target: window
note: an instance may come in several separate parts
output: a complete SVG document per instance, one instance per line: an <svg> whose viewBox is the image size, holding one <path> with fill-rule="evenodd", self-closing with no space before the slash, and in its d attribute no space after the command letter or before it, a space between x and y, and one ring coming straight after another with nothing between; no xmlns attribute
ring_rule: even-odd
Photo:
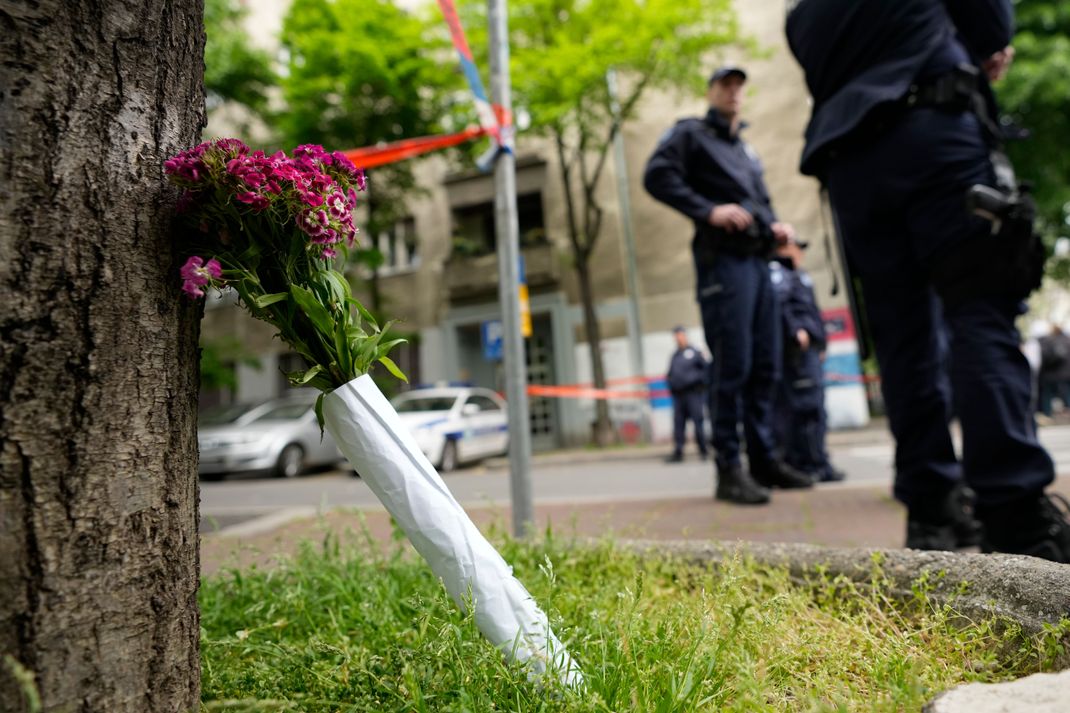
<svg viewBox="0 0 1070 713"><path fill-rule="evenodd" d="M378 275L387 276L415 270L420 264L419 258L415 222L411 217L399 222L390 229L379 234L375 245L383 257L383 262L378 271Z"/></svg>
<svg viewBox="0 0 1070 713"><path fill-rule="evenodd" d="M397 413L439 412L442 412L451 410L457 398L450 396L444 396L442 397L417 397L399 400L395 406Z"/></svg>
<svg viewBox="0 0 1070 713"><path fill-rule="evenodd" d="M495 214L493 201L453 209L453 253L462 257L472 257L490 254L496 252ZM517 196L517 201L519 232L519 240L521 247L545 244L547 240L544 223L541 193L536 192Z"/></svg>
<svg viewBox="0 0 1070 713"><path fill-rule="evenodd" d="M479 407L481 412L501 411L500 406L492 399L486 396L474 395L468 398L467 404L473 404Z"/></svg>

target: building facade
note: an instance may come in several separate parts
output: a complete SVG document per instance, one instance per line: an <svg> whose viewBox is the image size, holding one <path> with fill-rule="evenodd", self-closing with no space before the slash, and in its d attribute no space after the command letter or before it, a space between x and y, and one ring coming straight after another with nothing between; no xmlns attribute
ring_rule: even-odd
<svg viewBox="0 0 1070 713"><path fill-rule="evenodd" d="M386 260L374 277L382 312L400 320L397 330L412 339L398 359L414 383L465 382L502 390L501 371L490 339L500 315L493 215L493 178L474 170L458 170L437 156L419 162L417 172L423 191L408 204L409 217L386 234L372 237ZM606 213L591 264L607 377L623 391L636 391L628 380L640 376L653 380L654 399L614 398L611 411L622 438L636 437L645 419L656 439L669 437L671 413L660 383L674 347L670 330L679 323L688 327L693 344L705 346L696 301L690 247L692 228L687 220L648 196L641 185L644 166L659 137L678 119L706 113L703 98L650 93L623 132L638 271L638 300L645 374L639 375L629 356L628 300L623 233L612 160L598 188L598 198ZM519 134L517 149L517 193L521 242L532 317L532 335L525 341L529 381L534 384L581 385L591 381L589 352L568 235L562 184L554 150L541 140ZM779 3L736 3L742 30L755 38L763 49L759 59L729 52L694 70L706 75L716 63L731 61L746 66L749 76L744 116L750 126L743 135L761 156L777 213L815 246L806 257L824 308L843 307L843 296L829 297L831 274L823 248L824 237L817 184L796 171L810 105L802 75L789 54L782 32L783 10ZM206 311L205 339L236 335L260 357L260 369L239 365L237 399L270 395L285 387L279 372L292 358L267 329L226 306ZM531 398L533 445L542 450L589 441L593 404L589 399ZM834 425L860 425L868 418L860 383L849 383L845 389L829 389ZM353 275L356 293L368 295L369 274ZM849 357L855 343L850 340L840 348Z"/></svg>

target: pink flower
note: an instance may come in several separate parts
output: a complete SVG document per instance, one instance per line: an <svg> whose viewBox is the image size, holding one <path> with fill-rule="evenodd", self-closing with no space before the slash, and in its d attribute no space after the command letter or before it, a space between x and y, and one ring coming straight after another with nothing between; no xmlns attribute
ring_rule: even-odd
<svg viewBox="0 0 1070 713"><path fill-rule="evenodd" d="M200 256L191 256L180 270L180 275L183 279L182 291L192 298L204 296L203 287L210 284L221 277L223 271L220 264L215 258L209 259L206 264Z"/></svg>
<svg viewBox="0 0 1070 713"><path fill-rule="evenodd" d="M249 147L240 140L231 138L224 138L215 140L211 145L227 153L238 155L246 155L249 151ZM206 144L201 145L206 147Z"/></svg>
<svg viewBox="0 0 1070 713"><path fill-rule="evenodd" d="M249 191L240 193L235 195L235 199L240 202L250 205L254 211L259 212L267 208L270 204L270 200L265 196L261 194Z"/></svg>
<svg viewBox="0 0 1070 713"><path fill-rule="evenodd" d="M335 191L328 196L326 201L327 207L332 217L336 219L342 219L344 215L348 214L350 209L345 196L342 193Z"/></svg>
<svg viewBox="0 0 1070 713"><path fill-rule="evenodd" d="M299 215L297 221L299 228L308 235L314 239L322 239L326 234L329 224L329 216L325 211L319 210L313 210L305 209Z"/></svg>
<svg viewBox="0 0 1070 713"><path fill-rule="evenodd" d="M291 154L296 158L307 158L329 164L331 160L329 155L324 151L323 146L311 144L307 144L296 147Z"/></svg>
<svg viewBox="0 0 1070 713"><path fill-rule="evenodd" d="M366 191L367 187L367 178L365 173L363 169L357 169L356 182L357 186L360 191Z"/></svg>
<svg viewBox="0 0 1070 713"><path fill-rule="evenodd" d="M301 194L302 201L307 205L313 207L318 207L323 205L324 199L322 195L311 191L303 191Z"/></svg>

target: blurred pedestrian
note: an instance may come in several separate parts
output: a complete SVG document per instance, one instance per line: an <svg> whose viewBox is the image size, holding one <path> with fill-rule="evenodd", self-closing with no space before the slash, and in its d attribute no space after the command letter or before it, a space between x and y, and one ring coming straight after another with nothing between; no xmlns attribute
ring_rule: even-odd
<svg viewBox="0 0 1070 713"><path fill-rule="evenodd" d="M823 319L815 297L812 278L802 267L803 252L808 244L793 237L777 247L775 259L770 263L771 279L780 301L783 347L782 375L777 394L776 416L778 441L782 449L784 461L798 470L808 474L817 482L843 481L846 475L831 464L826 447L827 424L823 370L827 340Z"/></svg>
<svg viewBox="0 0 1070 713"><path fill-rule="evenodd" d="M1070 408L1070 336L1065 333L1059 324L1053 324L1049 333L1039 339L1040 353L1039 388L1039 397L1040 411L1050 419L1054 414L1054 399L1059 398L1063 412Z"/></svg>
<svg viewBox="0 0 1070 713"><path fill-rule="evenodd" d="M777 459L772 419L772 401L779 370L780 354L778 306L770 282L767 261L776 240L786 240L795 233L791 225L777 221L764 183L762 166L754 150L739 137L744 125L740 116L747 76L741 68L730 66L717 69L709 79L707 94L709 110L705 117L680 120L661 140L645 169L644 185L651 195L692 219L695 229L692 249L696 270L698 296L707 343L711 352L710 405L717 474L716 499L743 504L761 504L769 501L767 486L808 487L813 481ZM745 431L750 474L742 468L740 425Z"/></svg>
<svg viewBox="0 0 1070 713"><path fill-rule="evenodd" d="M667 379L673 403L674 415L674 449L672 454L667 460L672 463L681 462L686 438L686 426L688 421L692 421L696 441L702 461L708 459L708 452L704 427L705 423L704 411L707 398L707 382L709 365L702 353L690 344L684 327L678 326L672 331L677 347L671 358Z"/></svg>
<svg viewBox="0 0 1070 713"><path fill-rule="evenodd" d="M951 549L978 541L978 531L962 496L964 480L976 494L975 514L984 526L981 550L1019 553L1070 563L1070 524L1065 500L1045 491L1054 478L1054 462L1038 441L1032 409L1029 366L1020 349L1015 322L1026 296L1040 284L1045 252L1032 226L1035 209L1002 149L1003 138L989 82L1003 75L1012 59L1013 11L1011 0L792 0L785 26L790 47L803 69L814 103L801 162L801 172L819 177L828 190L852 273L862 286L864 306L880 368L889 423L896 439L895 496L907 506L907 546L923 549ZM962 428L962 463L958 459L949 428L952 400ZM951 362L945 362L941 333L947 325Z"/></svg>

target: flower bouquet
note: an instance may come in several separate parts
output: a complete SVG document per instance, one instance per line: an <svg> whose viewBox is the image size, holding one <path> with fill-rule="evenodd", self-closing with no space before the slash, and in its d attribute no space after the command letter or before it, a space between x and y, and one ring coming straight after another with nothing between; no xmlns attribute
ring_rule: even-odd
<svg viewBox="0 0 1070 713"><path fill-rule="evenodd" d="M553 673L569 686L583 682L579 669L551 630L546 617L497 552L472 523L367 372L378 363L398 378L405 378L387 353L404 340L387 338L386 331L353 296L347 279L333 268L333 262L355 245L357 234L353 214L359 192L366 189L365 175L340 153L328 153L318 146L299 146L290 154L253 151L236 139L221 139L186 150L165 162L165 173L183 190L178 207L190 255L180 271L183 291L192 298L202 297L206 287L233 288L243 309L278 329L278 336L305 360L306 368L286 375L292 384L321 390L315 411L341 450L397 522L461 608L471 604L478 628L509 657L528 665L533 676Z"/></svg>

